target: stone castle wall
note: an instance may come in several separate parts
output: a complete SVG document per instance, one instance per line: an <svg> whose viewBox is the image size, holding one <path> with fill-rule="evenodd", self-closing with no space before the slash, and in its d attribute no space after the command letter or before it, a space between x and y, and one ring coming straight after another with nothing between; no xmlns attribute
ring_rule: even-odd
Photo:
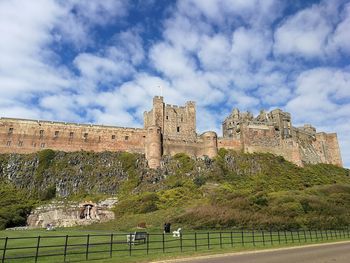
<svg viewBox="0 0 350 263"><path fill-rule="evenodd" d="M146 133L144 129L123 128L97 125L78 124L72 123L55 122L28 120L5 118L0 118L0 153L30 153L49 148L54 150L71 151L79 151L81 150L99 152L104 151L126 151L144 153L145 149L145 143Z"/></svg>
<svg viewBox="0 0 350 263"><path fill-rule="evenodd" d="M327 163L342 166L340 150L336 134L332 133L328 134L323 132L317 133L315 128L308 124L298 128L292 126L292 122L290 114L277 109L268 113L263 111L255 118L249 113L240 113L238 109L234 109L231 114L227 117L223 123L223 138L219 139L219 147L238 150L239 149L245 152L268 152L282 156L286 159L300 166L306 164Z"/></svg>
<svg viewBox="0 0 350 263"><path fill-rule="evenodd" d="M236 109L223 121L223 137L218 138L216 132L208 131L200 135L196 134L196 111L194 102L188 102L183 106L165 104L162 97L156 96L153 100L153 106L151 110L144 113L144 128L126 128L109 126L56 122L28 120L5 118L0 118L0 153L29 153L48 148L55 150L68 151L78 151L82 150L99 152L104 151L125 151L141 153L145 154L150 168L159 168L162 155L174 155L178 153L185 153L194 157L208 156L214 158L219 148L223 148L246 152L268 152L282 156L286 159L301 166L307 163L328 163L342 166L342 162L337 137L335 133L328 134L323 132L317 133L315 128L308 124L299 128L293 127L290 114L277 109L270 112L261 111L257 118L248 112L242 114Z"/></svg>

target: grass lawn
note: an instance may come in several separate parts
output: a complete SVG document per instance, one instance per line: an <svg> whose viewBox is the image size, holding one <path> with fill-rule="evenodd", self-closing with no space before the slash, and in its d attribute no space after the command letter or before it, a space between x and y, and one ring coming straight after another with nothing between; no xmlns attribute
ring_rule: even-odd
<svg viewBox="0 0 350 263"><path fill-rule="evenodd" d="M38 262L61 262L65 260L71 262L81 262L87 259L96 262L145 262L160 259L238 251L290 246L344 240L350 239L348 230L298 231L278 231L280 232L238 230L212 231L185 231L181 238L175 238L170 234L164 234L157 232L149 232L149 237L147 243L131 245L125 242L127 233L72 229L65 228L54 231L38 230L8 231L0 231L0 259L2 259L6 242L5 262L35 262L35 256L38 255ZM20 259L10 259L14 257L24 257ZM37 250L38 241L41 247Z"/></svg>

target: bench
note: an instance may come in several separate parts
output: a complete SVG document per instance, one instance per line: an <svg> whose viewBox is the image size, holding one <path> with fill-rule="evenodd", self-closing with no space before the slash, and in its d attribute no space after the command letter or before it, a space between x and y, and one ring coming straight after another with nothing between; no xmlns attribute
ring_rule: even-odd
<svg viewBox="0 0 350 263"><path fill-rule="evenodd" d="M132 234L127 234L127 243L130 244L145 244L147 239L148 233L146 232L135 232Z"/></svg>

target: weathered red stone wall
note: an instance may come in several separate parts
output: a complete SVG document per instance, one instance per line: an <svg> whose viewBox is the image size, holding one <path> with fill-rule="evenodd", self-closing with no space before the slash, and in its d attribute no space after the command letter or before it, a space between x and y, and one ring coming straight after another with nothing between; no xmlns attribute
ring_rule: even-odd
<svg viewBox="0 0 350 263"><path fill-rule="evenodd" d="M328 134L323 132L316 134L316 140L313 144L318 154L321 158L322 162L337 165L342 167L342 162L340 150L336 133L332 133Z"/></svg>
<svg viewBox="0 0 350 263"><path fill-rule="evenodd" d="M145 149L145 141L146 133L144 129L123 128L108 126L67 123L14 119L0 118L0 152L5 153L29 153L34 152L48 148L55 150L70 151L79 151L81 150L98 152L103 151L124 151L144 153Z"/></svg>
<svg viewBox="0 0 350 263"><path fill-rule="evenodd" d="M328 161L332 164L338 165L338 166L342 167L343 165L341 156L340 149L336 133L331 133L326 135L326 141L328 148L328 153L329 151L328 157L329 155L329 159Z"/></svg>
<svg viewBox="0 0 350 263"><path fill-rule="evenodd" d="M239 151L242 150L243 150L243 144L242 144L240 139L228 138L218 138L218 147L219 149L222 148Z"/></svg>

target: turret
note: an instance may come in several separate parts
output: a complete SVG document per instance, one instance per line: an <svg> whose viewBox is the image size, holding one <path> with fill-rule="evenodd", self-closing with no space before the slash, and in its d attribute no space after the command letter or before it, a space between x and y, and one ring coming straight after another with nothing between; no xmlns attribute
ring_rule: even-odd
<svg viewBox="0 0 350 263"><path fill-rule="evenodd" d="M162 154L162 141L161 128L157 126L151 126L147 128L146 143L145 147L146 158L148 161L148 166L153 169L157 168L160 166L160 162Z"/></svg>
<svg viewBox="0 0 350 263"><path fill-rule="evenodd" d="M212 158L216 156L218 151L217 146L217 136L216 132L210 131L206 131L208 132L204 132L201 136L204 142L203 144L204 148L203 155L207 155L208 157Z"/></svg>

